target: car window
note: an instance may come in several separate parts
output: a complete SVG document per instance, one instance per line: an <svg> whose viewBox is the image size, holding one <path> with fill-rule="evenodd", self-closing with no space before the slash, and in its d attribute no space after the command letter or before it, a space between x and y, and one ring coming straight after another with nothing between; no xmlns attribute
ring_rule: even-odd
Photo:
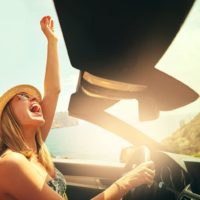
<svg viewBox="0 0 200 200"><path fill-rule="evenodd" d="M0 39L1 49L0 47L1 63L0 72L1 76L0 83L0 91L1 93L11 86L24 83L33 84L42 91L43 80L46 58L46 42L40 30L39 22L42 16L47 15L51 15L55 20L56 30L59 36L59 51L61 70L62 88L52 129L46 143L49 148L52 155L58 157L112 161L119 162L120 153L121 149L131 145L130 143L112 133L85 121L74 118L68 116L67 111L70 96L76 89L79 75L79 71L73 68L70 63L67 51L53 3L51 0L37 0L28 2L25 0L8 0L1 3L0 12L0 22L1 28ZM194 5L190 13L173 42L156 67L186 84L198 93L200 93L200 88L198 70L199 72L200 32L200 0L197 0ZM145 122L140 122L138 118L138 105L136 100L123 100L105 111L128 123L160 143L167 137L176 132L180 128L185 126L199 114L200 103L199 99L188 105L175 110L160 113L160 117L156 120Z"/></svg>

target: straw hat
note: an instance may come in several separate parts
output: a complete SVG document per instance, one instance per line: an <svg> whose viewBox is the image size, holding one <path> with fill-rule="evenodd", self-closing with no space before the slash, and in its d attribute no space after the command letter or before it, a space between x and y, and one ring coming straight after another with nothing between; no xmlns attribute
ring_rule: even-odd
<svg viewBox="0 0 200 200"><path fill-rule="evenodd" d="M3 94L0 98L0 118L1 120L1 116L4 109L8 102L16 95L20 93L26 93L31 95L40 100L41 100L41 94L38 89L31 85L21 84L23 85L18 85L14 87L11 88Z"/></svg>

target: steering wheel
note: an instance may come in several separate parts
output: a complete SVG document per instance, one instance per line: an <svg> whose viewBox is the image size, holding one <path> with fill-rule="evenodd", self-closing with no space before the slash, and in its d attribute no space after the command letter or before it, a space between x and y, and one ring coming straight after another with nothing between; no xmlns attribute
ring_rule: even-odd
<svg viewBox="0 0 200 200"><path fill-rule="evenodd" d="M131 171L134 165L136 166L142 163L150 160L151 158L150 151L147 146L141 145L143 146L133 147L129 147L123 150L121 154L121 161L125 162L126 163L125 170L126 172ZM128 200L132 199L133 193L134 195L136 188L132 189L127 193L123 199L123 200L130 199ZM147 188L147 185L142 185L144 186L140 186L136 189L141 188Z"/></svg>

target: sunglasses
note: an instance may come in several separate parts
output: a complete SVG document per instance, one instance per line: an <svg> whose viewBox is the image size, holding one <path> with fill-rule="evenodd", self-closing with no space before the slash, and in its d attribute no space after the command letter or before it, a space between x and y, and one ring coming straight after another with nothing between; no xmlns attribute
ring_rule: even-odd
<svg viewBox="0 0 200 200"><path fill-rule="evenodd" d="M23 101L29 100L32 99L37 100L35 101L40 102L37 98L33 96L26 93L20 93L15 96L19 97L17 98Z"/></svg>

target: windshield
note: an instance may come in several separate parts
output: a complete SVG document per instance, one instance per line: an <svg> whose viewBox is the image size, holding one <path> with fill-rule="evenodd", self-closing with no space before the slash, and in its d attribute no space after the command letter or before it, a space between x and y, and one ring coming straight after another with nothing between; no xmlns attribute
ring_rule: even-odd
<svg viewBox="0 0 200 200"><path fill-rule="evenodd" d="M0 92L1 94L7 89L17 84L21 84L26 83L34 85L43 91L43 81L46 58L46 42L41 34L39 22L42 16L47 15L51 15L55 20L56 27L59 38L59 51L61 70L62 91L60 97L54 122L52 132L48 138L47 143L53 155L69 157L75 157L88 158L88 153L93 154L101 159L108 160L113 159L113 154L117 157L121 149L132 144L103 129L84 121L74 118L70 118L67 114L67 110L70 96L76 89L79 75L79 71L71 66L58 20L52 0L37 0L33 1L19 0L8 0L1 2L0 13L1 36L0 39L1 49L0 47L1 63L0 72L1 76L0 81ZM199 37L200 33L200 0L197 0L182 27L170 47L156 66L159 70L163 71L184 83L190 87L198 93L200 93L199 75L198 74L200 45L200 41ZM175 133L179 128L183 127L198 115L200 104L199 99L188 105L175 110L160 113L160 117L156 120L145 122L140 122L138 118L138 105L136 100L123 100L107 110L110 113L133 126L156 141L161 142L168 137ZM180 141L187 146L191 146L191 141L186 137ZM165 140L164 144L169 145L170 141ZM74 149L80 149L78 156ZM194 140L198 136L193 134ZM96 153L93 149L99 149ZM67 134L64 137L63 131ZM56 132L59 128L59 134ZM104 154L101 153L104 148ZM108 148L110 153L107 153ZM112 149L110 145L112 142ZM107 155L106 159L103 157Z"/></svg>

